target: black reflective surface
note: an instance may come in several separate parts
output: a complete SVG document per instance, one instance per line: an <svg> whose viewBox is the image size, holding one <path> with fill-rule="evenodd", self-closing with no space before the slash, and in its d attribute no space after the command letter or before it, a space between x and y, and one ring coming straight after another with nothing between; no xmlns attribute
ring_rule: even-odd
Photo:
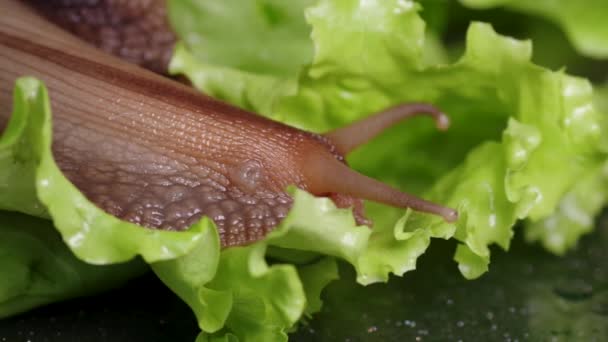
<svg viewBox="0 0 608 342"><path fill-rule="evenodd" d="M449 242L435 241L430 251L421 258L418 269L401 278L394 278L387 284L372 285L366 288L354 286L351 272L344 272L343 279L329 286L325 293L325 306L308 327L304 327L296 334L299 341L549 341L608 341L608 215L604 214L598 223L596 231L582 240L577 249L562 257L551 255L536 246L526 244L517 236L509 253L494 249L489 273L474 281L464 280L457 272L455 263L450 260L454 246Z"/></svg>
<svg viewBox="0 0 608 342"><path fill-rule="evenodd" d="M78 299L52 305L34 310L22 315L0 321L0 341L62 342L83 341L95 342L124 341L194 341L198 333L195 319L189 308L176 297L152 274L148 274L117 290L94 297Z"/></svg>

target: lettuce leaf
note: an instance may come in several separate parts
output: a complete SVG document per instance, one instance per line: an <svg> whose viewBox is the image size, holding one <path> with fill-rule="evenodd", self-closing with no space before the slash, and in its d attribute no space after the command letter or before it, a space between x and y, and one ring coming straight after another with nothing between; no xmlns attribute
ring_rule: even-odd
<svg viewBox="0 0 608 342"><path fill-rule="evenodd" d="M322 237L313 251L341 257L354 262L364 248L370 233L368 227L357 227L349 209L337 209L329 199L319 199L295 188L290 190L296 201L290 214L268 238L251 246L220 251L219 238L214 224L205 217L185 232L174 232L151 230L118 219L97 208L65 178L55 163L50 149L52 120L48 94L43 84L35 79L26 77L18 80L15 85L12 117L0 140L0 195L0 208L50 219L71 252L60 248L60 240L45 239L54 232L44 232L51 223L39 220L25 220L24 228L8 219L0 221L0 253L5 257L0 267L7 280L0 287L0 312L2 316L11 315L39 305L108 288L142 272L142 263L106 268L85 264L73 258L71 253L87 263L104 265L121 263L138 255L199 314L203 341L209 332L223 331L210 338L250 335L258 340L280 340L288 338L286 333L304 313L310 314L320 308L320 293L325 284L337 276L335 261L330 258L309 261L298 270L292 265L268 265L266 251L271 240L277 248L301 248L310 254L310 247L302 246L300 239L310 241ZM325 229L334 226L334 234L326 234ZM116 273L109 277L106 272Z"/></svg>
<svg viewBox="0 0 608 342"><path fill-rule="evenodd" d="M308 316L321 308L320 293L326 284L337 277L337 267L334 259L326 258L309 260L299 266L282 262L268 263L266 259L269 246L313 252L341 257L352 262L356 261L364 248L370 233L368 227L356 227L351 212L346 209L337 209L329 199L316 197L292 187L289 191L294 196L294 207L277 228L264 239L247 247L230 248L220 252L219 237L216 231L207 231L212 235L202 239L198 248L183 257L153 264L153 269L159 277L191 307L196 315L202 332L201 341L235 338L257 341L278 341L287 340L287 332L305 312Z"/></svg>
<svg viewBox="0 0 608 342"><path fill-rule="evenodd" d="M197 59L206 60L213 64L220 63L230 68L235 68L246 71L262 72L271 75L281 76L297 73L301 65L309 63L312 57L312 44L308 37L310 29L303 16L303 10L313 4L316 0L292 0L287 7L282 0L255 1L225 0L220 4L210 1L177 1L170 4L174 8L169 13L175 32L191 47L191 51ZM259 45L260 40L272 47L281 45L281 54L274 54L272 50ZM178 13L174 10L176 6L180 8Z"/></svg>
<svg viewBox="0 0 608 342"><path fill-rule="evenodd" d="M139 226L118 219L104 212L89 201L85 197L61 172L54 161L51 149L51 112L47 90L41 82L32 78L20 78L16 83L14 93L12 117L0 140L0 209L20 212L43 218L51 218L67 244L80 259L93 264L106 264L127 261L140 254L148 262L174 258L187 252L194 247L209 225L205 223L196 224L185 233L144 229Z"/></svg>
<svg viewBox="0 0 608 342"><path fill-rule="evenodd" d="M604 162L594 168L590 168L582 178L560 201L558 210L549 216L539 221L530 223L527 228L525 234L527 241L540 241L545 248L557 254L563 254L576 244L579 236L592 230L595 224L595 218L608 201L608 162ZM594 103L597 109L603 113L608 113L608 87L598 87L595 92ZM600 145L600 149L604 154L608 153L608 135L602 133ZM602 132L606 132L608 121L608 115L601 115L600 120Z"/></svg>
<svg viewBox="0 0 608 342"><path fill-rule="evenodd" d="M413 189L443 203L459 207L463 216L454 234L480 256L489 257L488 245L495 242L507 249L515 220L528 217L536 221L551 214L561 199L587 169L597 167L602 158L597 151L600 117L591 106L591 87L586 81L530 64L531 44L499 36L488 25L473 23L467 36L467 51L456 64L427 66L424 60L424 24L417 14L419 7L413 2L387 2L381 5L354 1L320 1L318 5L307 10L306 15L311 26L315 52L312 63L290 77L272 78L263 68L242 70L194 57L189 53L188 45L180 45L172 62L172 72L185 74L203 91L228 100L235 104L294 125L316 131L322 131L341 125L400 102L425 100L443 107L453 118L453 126L447 134L436 133L430 124L413 122L391 130L350 157L351 164L364 172L406 189ZM407 218L402 211L370 204L370 213L376 224L372 235L391 230L419 234L415 226L431 236L450 237L456 227L451 227L434 218L414 213ZM278 82L298 82L296 93L276 96L272 102L257 107L255 82L244 88L242 80L251 81L255 76ZM220 79L206 78L207 71L220 73L229 69L230 82ZM249 102L223 96L236 90ZM173 6L174 16L181 17L180 6ZM261 42L264 50L271 49L271 45ZM407 152L408 158L395 158ZM275 45L275 54L280 53L280 47ZM386 246L377 249L387 251Z"/></svg>
<svg viewBox="0 0 608 342"><path fill-rule="evenodd" d="M0 139L0 209L19 212L51 220L52 222L0 211L0 253L3 259L0 264L3 280L0 285L0 317L18 313L33 307L59 300L93 293L117 286L147 269L140 260L122 264L138 255L148 262L162 260L184 254L194 247L208 227L204 222L193 227L186 234L148 230L114 218L96 207L65 178L54 162L51 151L51 115L48 94L40 81L26 77L18 80L15 85L12 116ZM119 264L109 267L94 266L90 264ZM62 236L60 240L53 228L53 224Z"/></svg>
<svg viewBox="0 0 608 342"><path fill-rule="evenodd" d="M563 255L576 244L578 237L591 231L595 225L595 218L608 201L608 162L588 171L582 178L560 201L558 210L549 216L536 222L530 222L526 229L525 236L528 241L540 241L545 248L557 254Z"/></svg>
<svg viewBox="0 0 608 342"><path fill-rule="evenodd" d="M608 27L604 23L605 18L608 13L608 2L601 0L555 1L546 0L538 1L514 0L459 0L465 5L473 8L484 9L499 6L543 17L548 19L561 26L573 44L579 52L590 57L599 58L608 58Z"/></svg>
<svg viewBox="0 0 608 342"><path fill-rule="evenodd" d="M0 269L2 273L2 280L0 284L0 319L41 305L79 296L89 295L120 286L129 279L144 272L148 268L141 260L109 266L90 265L74 257L50 222L25 215L0 211Z"/></svg>
<svg viewBox="0 0 608 342"><path fill-rule="evenodd" d="M578 238L591 227L590 222L570 227L564 219L559 222L563 236L562 243L550 245L551 233L536 233L545 220L556 220L555 215L568 217L564 203L598 183L597 173L606 157L599 149L601 118L592 105L592 89L587 81L531 64L531 43L497 35L489 25L474 22L468 30L466 52L458 62L448 65L440 62L432 65L423 59L426 49L424 23L418 15L419 6L409 1L390 1L382 2L325 0L306 10L306 19L312 27L313 61L292 74L268 71L266 65L249 64L245 69L190 52L213 48L202 40L196 43L185 40L177 48L170 67L173 73L186 75L200 90L244 108L298 127L320 132L345 124L397 103L422 100L437 104L453 117L453 126L447 134L436 133L429 122L411 122L390 130L349 157L349 161L355 168L389 183L459 209L462 217L454 227L430 216L369 203L368 212L375 224L366 246L355 262L348 260L356 268L359 283L386 281L389 273L400 274L415 268L416 260L427 248L432 237L455 238L462 242L454 255L462 274L468 278L478 277L489 268L491 243L508 250L515 222L525 219L529 240L540 239L551 251L560 252L575 244ZM258 40L260 49L281 59L281 46L270 41L250 36L245 28L234 37ZM171 9L175 19L184 15L205 17L204 8L180 7L185 2L173 2ZM607 198L599 196L584 205L591 217L606 203ZM213 32L203 32L183 21L173 21L178 30L213 36ZM294 41L301 41L300 32L293 30ZM289 5L276 4L278 12ZM295 249L307 247L292 245Z"/></svg>

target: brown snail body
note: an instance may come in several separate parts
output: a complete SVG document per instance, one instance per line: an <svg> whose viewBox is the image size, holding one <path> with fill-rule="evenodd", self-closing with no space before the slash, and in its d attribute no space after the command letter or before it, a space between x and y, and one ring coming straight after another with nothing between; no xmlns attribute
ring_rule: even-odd
<svg viewBox="0 0 608 342"><path fill-rule="evenodd" d="M426 113L434 117L439 128L447 128L447 117L432 106L423 104L401 105L347 127L322 135L306 132L272 121L205 96L183 85L116 58L86 44L41 17L29 7L17 1L0 0L0 12L12 14L0 16L0 127L5 126L10 114L11 90L16 78L27 75L41 79L48 87L53 115L53 154L61 170L90 200L110 214L146 227L176 230L184 229L204 215L211 217L218 226L223 246L244 245L260 239L287 214L292 200L284 191L291 184L319 196L329 196L340 207L354 207L354 215L360 223L366 223L363 213L362 198L438 214L451 221L458 217L455 211L408 195L349 169L344 162L343 155L396 122L418 113Z"/></svg>
<svg viewBox="0 0 608 342"><path fill-rule="evenodd" d="M58 25L105 52L158 73L166 74L176 36L169 27L166 10L166 0L30 0L26 2L31 5L43 16Z"/></svg>

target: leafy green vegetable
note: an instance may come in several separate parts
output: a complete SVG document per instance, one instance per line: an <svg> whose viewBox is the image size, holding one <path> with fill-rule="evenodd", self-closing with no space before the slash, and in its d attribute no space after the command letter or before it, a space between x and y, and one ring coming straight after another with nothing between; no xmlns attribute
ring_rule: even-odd
<svg viewBox="0 0 608 342"><path fill-rule="evenodd" d="M520 0L461 0L461 3L471 7L480 9L500 6L544 17L561 25L576 48L582 53L591 57L600 58L608 58L608 27L604 23L606 13L608 13L608 2L600 0L557 1L547 0L534 1Z"/></svg>
<svg viewBox="0 0 608 342"><path fill-rule="evenodd" d="M312 63L290 77L272 77L264 68L241 70L192 57L186 45L180 46L172 62L172 71L186 74L201 90L267 116L281 119L290 124L316 131L322 131L345 124L396 103L422 100L437 104L453 116L453 126L447 134L436 133L429 123L413 122L391 130L350 157L351 165L386 182L421 193L439 202L459 208L462 217L455 228L436 218L416 213L404 216L403 211L372 204L367 209L375 224L370 243L356 266L359 272L359 281L365 283L386 279L388 272L400 274L415 267L415 260L427 248L430 237L456 237L464 243L456 255L464 274L471 278L479 276L489 262L489 244L496 243L507 249L516 219L542 220L553 212L562 198L588 169L597 168L602 159L597 150L600 119L591 106L591 88L586 81L537 67L530 63L531 44L499 36L488 25L473 24L468 32L466 54L456 64L428 66L424 59L424 24L418 16L418 6L412 2L388 2L371 6L363 1L320 1L318 5L307 10L306 17L311 25L315 51ZM270 92L270 101L255 100L269 83L296 83L298 88L287 93ZM573 233L563 247L572 245L580 234ZM273 47L266 42L260 42L265 50ZM223 75L231 81L206 75ZM180 17L180 8L176 6L174 15ZM275 54L280 54L281 46L275 46Z"/></svg>
<svg viewBox="0 0 608 342"><path fill-rule="evenodd" d="M264 239L247 247L230 248L220 252L219 237L215 231L210 231L194 251L178 259L156 263L152 266L158 276L192 308L203 331L202 340L219 338L228 332L242 338L264 341L278 341L287 339L286 331L294 325L304 312L309 314L320 309L320 293L325 284L336 277L337 271L334 260L324 259L304 265L298 269L292 264L278 264L269 265L265 259L267 247L271 245L339 256L353 263L365 246L370 233L366 227L356 227L351 213L345 209L337 209L329 199L316 198L293 187L290 191L294 198L294 206L288 215L276 229ZM210 336L206 333L217 333Z"/></svg>
<svg viewBox="0 0 608 342"><path fill-rule="evenodd" d="M591 231L594 226L594 219L605 205L608 200L608 162L590 170L582 178L562 199L556 212L540 221L529 224L526 231L526 238L531 241L540 240L545 248L557 254L563 254L575 244L580 236Z"/></svg>
<svg viewBox="0 0 608 342"><path fill-rule="evenodd" d="M101 291L120 286L127 280L136 275L142 274L147 268L139 259L133 262L109 266L95 266L76 259L49 222L29 216L14 213L0 212L0 269L2 273L2 280L0 284L0 318L19 313L40 305L79 296L91 295Z"/></svg>
<svg viewBox="0 0 608 342"><path fill-rule="evenodd" d="M214 63L221 63L229 67L281 76L297 72L302 64L310 62L312 54L311 43L308 37L310 30L302 15L305 8L313 4L315 0L302 0L290 1L289 6L285 6L284 1L276 0L243 2L238 0L227 0L219 4L209 1L193 1L174 2L170 5L180 6L180 14L170 13L172 21L181 25L173 25L177 32L192 49L193 54L198 58ZM282 46L282 53L278 55L260 45L261 40L271 46Z"/></svg>
<svg viewBox="0 0 608 342"><path fill-rule="evenodd" d="M140 255L148 262L172 258L182 255L194 247L204 231L210 227L206 224L197 224L185 233L145 229L139 226L118 219L104 212L93 204L72 184L65 177L54 162L51 150L51 114L49 101L46 89L39 81L31 78L22 78L17 81L14 93L13 115L0 141L0 209L18 211L35 216L52 219L55 226L60 232L64 240L79 258L92 264L105 264L121 262Z"/></svg>
<svg viewBox="0 0 608 342"><path fill-rule="evenodd" d="M335 263L329 258L303 267L299 272L293 265L268 265L265 260L266 250L271 240L278 247L311 250L304 242L322 238L311 251L341 257L354 262L365 246L370 232L367 227L356 227L349 209L337 209L329 199L318 199L296 188L291 190L296 202L291 212L278 229L266 239L249 247L235 248L220 253L218 233L210 220L204 218L186 232L155 231L122 221L98 209L64 177L54 162L51 150L51 116L46 88L32 77L18 80L15 87L12 118L0 141L0 162L3 166L0 181L3 187L1 207L51 219L67 245L79 258L90 263L107 264L119 263L140 254L161 278L196 310L202 330L211 333L223 329L221 335L228 330L241 336L246 333L262 340L286 339L286 330L293 326L305 311L309 314L319 309L322 286L335 277ZM6 255L1 268L14 274L2 289L0 308L3 316L13 314L34 306L107 287L138 272L140 268L117 269L116 277L108 277L107 283L90 276L90 271L64 253L52 258L52 251L41 250L39 258L26 246L34 244L12 233L11 221L0 223L0 231L6 238L0 249ZM65 277L65 283L28 276L28 260L37 260L47 256L48 262L39 264L41 274L51 273L53 277ZM58 263L76 263L73 276L66 273ZM22 285L32 284L33 293L24 292ZM88 277L86 281L78 283L79 276ZM326 234L327 227L333 227L333 234ZM307 306L306 295L310 296L311 306ZM47 224L37 220L36 227ZM81 285L82 289L75 291L73 287ZM21 252L14 252L13 243ZM89 281L100 287L86 285Z"/></svg>
<svg viewBox="0 0 608 342"><path fill-rule="evenodd" d="M499 36L487 25L476 23L469 28L465 55L454 65L431 64L423 57L429 48L424 42L424 24L417 15L418 5L407 1L389 1L379 4L365 1L323 1L306 11L307 21L311 24L314 52L312 63L291 74L268 71L266 65L249 64L246 69L192 54L189 50L212 49L209 45L188 43L179 45L171 65L172 72L186 74L199 89L237 105L306 129L321 131L342 125L396 103L425 100L436 104L452 115L453 125L450 132L440 136L428 123L414 122L392 129L350 157L351 165L366 173L459 209L461 218L455 228L434 217L373 204L368 204L368 213L376 222L366 247L354 265L361 283L386 280L389 272L400 274L415 267L416 259L427 249L431 237L456 238L462 242L454 256L466 278L475 278L487 270L490 259L489 244L496 243L507 250L517 219L528 219L528 239L541 239L548 248L558 253L573 245L591 226L590 220L569 226L566 203L601 181L597 173L606 157L598 149L601 119L591 106L591 88L587 81L537 67L530 62L532 44ZM581 204L591 218L608 199L599 195ZM538 228L548 221L559 221L562 236L560 241ZM258 46L281 59L281 45L260 38ZM185 22L173 22L181 31L197 31ZM174 17L181 17L183 9L176 3L172 8ZM293 30L294 41L301 42L300 32ZM245 29L236 36L251 39Z"/></svg>

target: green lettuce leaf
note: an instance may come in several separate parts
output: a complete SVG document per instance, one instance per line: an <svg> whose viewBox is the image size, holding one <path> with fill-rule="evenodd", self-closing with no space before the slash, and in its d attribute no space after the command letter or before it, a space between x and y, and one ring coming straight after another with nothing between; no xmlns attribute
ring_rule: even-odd
<svg viewBox="0 0 608 342"><path fill-rule="evenodd" d="M46 221L0 211L0 253L3 257L0 266L3 280L0 285L0 317L18 313L33 307L64 299L93 293L117 286L147 269L140 260L120 265L138 255L148 262L163 260L185 254L196 245L206 230L211 229L205 222L195 225L186 233L154 231L121 221L105 213L90 202L64 177L54 162L51 151L51 113L46 88L37 80L28 77L17 80L15 85L12 116L0 139L0 209L19 212L51 220ZM60 234L60 239L53 230L53 224ZM91 265L120 264L104 267Z"/></svg>
<svg viewBox="0 0 608 342"><path fill-rule="evenodd" d="M389 273L400 274L415 267L416 259L428 247L431 237L456 238L462 242L454 256L466 278L475 278L487 270L490 259L489 245L495 243L507 250L517 219L528 219L530 240L543 220L551 220L556 209L562 209L572 192L582 191L594 177L586 170L597 170L605 157L597 151L600 118L591 105L591 88L588 82L531 64L531 44L499 36L487 25L476 23L469 28L465 55L454 65L429 65L424 59L424 25L417 13L418 7L412 2L389 1L371 6L365 1L320 1L318 5L306 10L306 17L313 29L314 56L311 64L291 75L276 77L263 67L235 68L220 61L196 57L190 51L190 42L180 45L172 61L172 72L185 74L202 91L289 124L315 131L324 131L347 123L394 104L422 100L437 104L452 115L453 125L450 132L440 136L429 123L415 122L391 130L350 157L351 165L366 173L459 209L461 218L455 227L429 216L369 203L368 212L376 224L367 245L354 265L360 282L386 281ZM560 224L566 231L562 248L571 247L587 229ZM604 197L587 205L593 214L607 201ZM271 42L259 41L266 51L272 47ZM288 90L272 88L280 83L289 85ZM281 54L281 46L275 46L274 54ZM201 43L199 49L212 48Z"/></svg>
<svg viewBox="0 0 608 342"><path fill-rule="evenodd" d="M127 261L140 254L148 262L173 258L186 253L195 246L209 225L205 222L196 224L185 233L145 229L141 227L118 219L104 212L89 201L61 172L54 161L51 150L51 113L49 99L46 89L42 83L32 78L17 79L14 93L12 117L0 140L0 209L21 212L35 216L51 219L67 244L80 259L93 264L106 264Z"/></svg>
<svg viewBox="0 0 608 342"><path fill-rule="evenodd" d="M169 5L173 7L169 10L170 19L177 34L191 47L191 51L197 59L205 60L212 64L220 63L230 68L235 68L246 71L259 72L270 75L282 76L297 73L302 65L309 63L312 57L312 43L308 37L310 29L303 16L304 9L313 4L316 0L291 0L287 6L284 1L277 0L255 1L225 0L220 4L210 1L173 1ZM282 49L281 54L274 54L272 48L280 45ZM258 43L265 42L264 46Z"/></svg>
<svg viewBox="0 0 608 342"><path fill-rule="evenodd" d="M608 27L604 22L606 15L608 15L608 2L600 0L557 1L547 0L536 1L518 0L459 0L465 5L473 8L484 9L499 6L543 17L548 19L560 25L566 33L573 44L579 52L588 56L596 58L608 58Z"/></svg>
<svg viewBox="0 0 608 342"><path fill-rule="evenodd" d="M591 231L595 225L595 218L608 201L608 162L590 170L582 178L560 201L558 211L539 221L528 224L525 234L527 241L541 241L544 247L557 254L564 254L577 243L578 237Z"/></svg>
<svg viewBox="0 0 608 342"><path fill-rule="evenodd" d="M424 23L418 15L419 6L412 2L391 1L374 5L361 1L320 1L318 5L306 10L306 17L312 28L314 55L312 63L291 76L273 78L264 68L241 70L225 64L193 57L187 43L180 46L172 62L172 72L185 74L203 91L230 101L235 104L296 126L315 131L324 131L350 122L397 103L422 100L437 104L453 117L453 126L447 134L436 133L430 123L412 122L391 130L350 156L351 165L367 174L459 209L462 216L455 228L431 216L370 204L367 211L376 224L366 250L355 265L362 283L385 280L390 272L400 274L415 267L415 260L427 247L431 237L448 238L454 236L464 243L456 255L464 275L471 278L478 276L484 268L489 262L489 244L496 243L506 249L513 234L512 228L518 219L542 220L552 214L562 199L590 169L598 168L603 157L597 150L600 117L591 106L591 88L588 82L536 66L531 63L531 44L499 36L487 25L476 23L469 28L465 55L453 65L440 64L429 66L424 60ZM279 95L274 88L269 94L272 99L259 106L255 99L269 82L294 84L298 86ZM228 79L210 78L206 75L220 75L226 70ZM572 234L567 245L572 245L581 234ZM255 77L265 78L259 89L256 85ZM461 260L472 260L472 255L479 259L475 264ZM272 48L269 42L262 41L265 50ZM239 97L227 97L223 94L238 93ZM275 46L275 54L281 54L280 46Z"/></svg>
<svg viewBox="0 0 608 342"><path fill-rule="evenodd" d="M575 245L580 235L590 232L595 224L595 218L608 201L608 162L604 162L595 167L588 170L579 182L561 199L558 210L549 216L539 221L529 223L525 234L527 241L540 241L545 248L557 254L563 254ZM598 87L595 92L594 103L597 109L603 113L608 113L608 87ZM602 133L600 147L604 154L608 154L608 135ZM602 115L599 121L604 133L608 127L608 115Z"/></svg>
<svg viewBox="0 0 608 342"><path fill-rule="evenodd" d="M141 260L109 266L90 265L74 257L50 222L25 215L0 211L0 269L2 273L2 280L0 284L0 319L41 305L79 296L91 295L121 285L129 279L144 272L148 268Z"/></svg>
<svg viewBox="0 0 608 342"><path fill-rule="evenodd" d="M21 78L15 83L13 115L0 140L0 160L1 208L50 219L71 251L59 249L60 241L41 241L33 235L40 234L45 237L53 232L43 233L51 222L31 219L32 233L25 227L22 234L16 234L10 219L0 222L0 251L5 257L1 267L3 274L10 274L1 287L0 313L5 316L57 300L102 290L140 273L141 265L104 268L85 264L73 258L71 252L84 261L96 264L116 264L140 255L145 261L152 264L154 271L190 305L199 316L204 340L208 334L221 330L223 334L214 334L211 338L249 335L258 340L279 340L287 338L287 332L304 313L310 314L320 308L320 293L325 284L336 277L336 266L333 259L324 258L316 262L308 262L298 270L291 264L266 264L266 250L271 240L279 248L290 248L294 245L308 253L312 250L301 243L300 238L310 241L322 237L313 252L339 256L354 263L371 233L367 227L356 227L351 210L336 208L329 199L318 199L298 189L290 189L296 201L293 210L277 230L266 239L249 247L235 248L220 252L218 233L212 222L205 218L185 232L171 232L151 230L122 221L98 209L64 177L54 161L50 147L52 121L48 95L43 84L32 78ZM117 272L105 281L99 279L107 272ZM335 234L325 234L326 229L335 225Z"/></svg>
<svg viewBox="0 0 608 342"><path fill-rule="evenodd" d="M604 85L595 89L594 103L596 107L601 113L605 113L605 115L602 115L600 124L602 127L602 131L605 132L608 128L608 85ZM608 134L602 134L600 144L600 148L604 153L608 154Z"/></svg>
<svg viewBox="0 0 608 342"><path fill-rule="evenodd" d="M526 219L529 240L539 239L551 250L558 252L572 246L591 225L569 226L565 203L599 183L598 173L606 156L598 150L601 119L591 105L592 89L587 81L536 66L531 63L531 44L498 35L487 24L475 23L469 28L465 55L453 65L444 65L442 57L434 64L425 59L434 44L425 42L424 23L418 15L419 6L409 1L390 1L382 2L325 0L306 10L306 20L312 25L313 61L290 74L283 69L268 70L268 64L252 61L244 69L232 60L235 56L208 58L195 51L215 48L204 43L208 39L215 41L213 30L200 31L186 21L173 21L178 31L206 37L195 42L185 39L177 48L170 67L173 73L186 75L202 91L242 107L298 127L320 132L345 124L397 103L422 100L437 104L453 117L452 129L446 134L437 133L429 122L412 122L393 128L349 157L350 164L367 174L459 209L461 217L456 225L450 225L435 217L369 203L367 209L375 224L371 235L356 250L340 253L339 239L330 240L331 235L346 236L353 227L336 223L324 233L312 239L314 227L302 232L286 223L277 231L287 231L277 241L271 237L259 243L294 249L311 250L344 258L356 268L359 282L364 284L387 280L389 273L400 274L415 268L417 257L424 253L432 237L455 238L462 242L455 254L461 273L468 278L478 277L488 269L491 243L508 249L516 220ZM281 45L275 41L251 36L246 27L241 27L236 41L254 39L264 52L285 59ZM183 2L172 2L172 17L206 17L205 8L185 6ZM559 248L546 243L553 235L537 231L548 220L558 220L563 239ZM607 198L599 195L583 204L590 217L606 202ZM294 42L302 42L302 31L288 29L294 37ZM290 5L275 3L275 13L285 12ZM298 209L298 197L291 218L309 213ZM236 17L235 22L261 20ZM294 302L300 303L300 293L294 294ZM301 223L317 222L309 216ZM261 13L249 12L246 16L257 17Z"/></svg>
<svg viewBox="0 0 608 342"><path fill-rule="evenodd" d="M321 308L320 293L327 283L338 276L335 260L327 258L309 260L298 267L280 261L270 264L266 260L268 246L276 246L284 250L292 249L337 256L355 262L364 249L370 232L367 227L356 227L351 212L346 209L337 209L329 199L316 197L292 187L290 192L294 198L294 207L277 228L264 239L247 247L230 248L220 252L219 235L212 229L196 249L183 257L153 264L153 269L162 281L181 297L193 310L203 333L199 338L204 341L210 340L236 338L255 341L287 341L287 331L305 314L309 315Z"/></svg>

